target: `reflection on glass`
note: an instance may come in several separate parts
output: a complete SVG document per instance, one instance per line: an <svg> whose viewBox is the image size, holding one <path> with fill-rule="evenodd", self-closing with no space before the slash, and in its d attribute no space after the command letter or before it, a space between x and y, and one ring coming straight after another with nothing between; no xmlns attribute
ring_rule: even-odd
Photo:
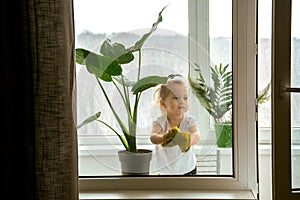
<svg viewBox="0 0 300 200"><path fill-rule="evenodd" d="M191 97L193 113L200 121L200 126L201 140L199 145L199 164L203 165L199 170L199 174L225 175L233 176L233 168L232 145L233 141L232 122L232 0L208 0L206 1L197 1L197 19L190 18L190 24L197 24L197 33L195 38L190 38L190 48L196 51L197 55L192 58L198 61L190 64L190 69L189 80L193 95ZM196 54L192 50L191 55ZM207 166L214 166L210 168ZM196 19L197 23L194 22Z"/></svg>
<svg viewBox="0 0 300 200"><path fill-rule="evenodd" d="M154 33L145 44L142 53L143 61L142 75L150 74L164 76L171 73L183 75L187 80L189 63L188 46L189 41L188 34L189 21L198 19L188 19L188 1L184 0L173 1L163 0L132 0L130 4L121 0L109 0L105 1L91 0L74 0L74 4L76 43L76 48L85 48L94 52L99 52L100 45L107 37L113 42L125 43L127 48L143 34L148 31L161 8L168 5L163 14L163 20ZM78 130L79 154L79 176L120 176L120 164L117 157L117 151L123 148L117 136L108 128L96 122L94 122ZM200 104L196 98L191 96L190 101L193 115L196 115L201 131L201 141L195 146L197 161L197 175L233 175L232 152L231 142L226 148L218 148L216 144L216 137L214 133L214 119L202 120L208 113ZM210 10L206 12L207 21L203 24L209 23L205 31L209 34L203 39L209 44L206 53L211 66L218 65L222 63L224 67L228 64L227 70L232 71L232 0L208 0L209 8L201 8ZM92 81L91 74L77 64L77 116L78 124L87 117L101 110L103 120L115 127L119 127L103 95L99 89L96 81ZM138 145L148 149L154 149L155 145L151 143L149 138L152 126L152 122L161 112L153 101L154 88L144 92L140 100L139 106L137 139ZM128 78L132 78L132 73L137 67L138 63L134 62L124 67L124 73ZM108 94L113 98L118 96L116 90L110 89ZM117 112L122 116L122 109L115 106ZM100 8L113 8L113 12L118 14L111 15L111 9L98 9ZM225 113L227 117L231 118L230 113ZM207 82L213 81L208 77Z"/></svg>
<svg viewBox="0 0 300 200"><path fill-rule="evenodd" d="M300 93L291 93L291 161L292 185L292 189L295 190L295 189L300 190L300 106L299 108L300 102ZM299 28L300 20L300 13L299 15L300 1L298 0L292 0L292 15L291 46L291 87L300 88L300 26Z"/></svg>

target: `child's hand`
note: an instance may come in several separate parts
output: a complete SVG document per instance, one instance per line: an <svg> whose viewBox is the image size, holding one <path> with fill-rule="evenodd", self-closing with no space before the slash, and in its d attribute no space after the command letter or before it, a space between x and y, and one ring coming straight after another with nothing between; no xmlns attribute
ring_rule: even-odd
<svg viewBox="0 0 300 200"><path fill-rule="evenodd" d="M168 146L169 147L177 145L173 140L174 138L180 131L178 127L174 127L171 129L163 135L163 142L160 144L164 147Z"/></svg>

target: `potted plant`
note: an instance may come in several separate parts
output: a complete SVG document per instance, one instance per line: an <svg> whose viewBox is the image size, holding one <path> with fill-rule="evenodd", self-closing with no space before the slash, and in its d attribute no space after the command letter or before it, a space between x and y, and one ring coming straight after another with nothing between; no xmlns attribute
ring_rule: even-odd
<svg viewBox="0 0 300 200"><path fill-rule="evenodd" d="M197 76L194 81L189 73L188 79L193 93L202 105L213 118L215 123L214 126L216 134L217 142L217 147L232 147L232 71L228 70L229 64L224 66L221 62L219 65L215 65L214 67L210 66L211 78L213 82L211 87L206 81L203 76L202 72L199 65L195 64L195 71ZM270 99L270 82L264 89L259 92L258 97L258 104L262 104Z"/></svg>
<svg viewBox="0 0 300 200"><path fill-rule="evenodd" d="M126 48L122 43L112 43L110 39L106 39L101 45L99 54L82 48L76 49L76 62L81 65L86 67L88 72L94 75L94 77L97 81L99 88L102 92L117 122L122 133L118 132L116 128L101 119L102 112L100 111L89 117L77 126L78 129L94 121L97 121L106 126L117 135L125 149L118 152L119 160L121 163L122 175L145 175L149 174L149 165L152 155L152 151L144 149L137 149L136 136L138 116L139 101L143 92L146 90L159 84L165 83L170 78L172 78L176 75L162 76L151 76L141 77L140 73L141 63L141 54L142 48L145 42L149 37L157 28L158 24L162 21L162 13L166 6L159 13L158 18L148 33L144 34L132 47ZM124 111L127 116L127 124L123 121L112 104L113 99L110 98L107 93L104 82L113 84L124 105ZM136 76L136 80L128 80L122 72L122 68L123 64L127 64L134 61L136 52L138 57L138 70Z"/></svg>

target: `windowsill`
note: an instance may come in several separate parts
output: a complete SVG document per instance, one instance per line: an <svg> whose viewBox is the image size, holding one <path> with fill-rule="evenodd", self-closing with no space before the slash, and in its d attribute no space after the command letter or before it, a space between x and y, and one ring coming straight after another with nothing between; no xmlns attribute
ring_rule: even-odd
<svg viewBox="0 0 300 200"><path fill-rule="evenodd" d="M123 190L116 191L114 190L104 191L96 191L80 192L79 196L81 200L90 199L130 199L206 199L215 200L220 199L218 200L225 199L240 199L249 200L255 199L251 191L247 190L241 191L242 190L237 191L227 190Z"/></svg>

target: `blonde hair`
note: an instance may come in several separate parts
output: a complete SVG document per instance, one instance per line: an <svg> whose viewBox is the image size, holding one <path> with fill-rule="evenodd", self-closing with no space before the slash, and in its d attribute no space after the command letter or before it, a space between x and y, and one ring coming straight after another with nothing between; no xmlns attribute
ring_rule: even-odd
<svg viewBox="0 0 300 200"><path fill-rule="evenodd" d="M155 103L159 105L160 105L161 100L162 100L166 99L169 95L174 94L173 87L174 89L174 85L179 85L185 87L187 87L185 82L183 80L179 79L170 79L164 84L160 84L158 88L154 91L154 95Z"/></svg>

